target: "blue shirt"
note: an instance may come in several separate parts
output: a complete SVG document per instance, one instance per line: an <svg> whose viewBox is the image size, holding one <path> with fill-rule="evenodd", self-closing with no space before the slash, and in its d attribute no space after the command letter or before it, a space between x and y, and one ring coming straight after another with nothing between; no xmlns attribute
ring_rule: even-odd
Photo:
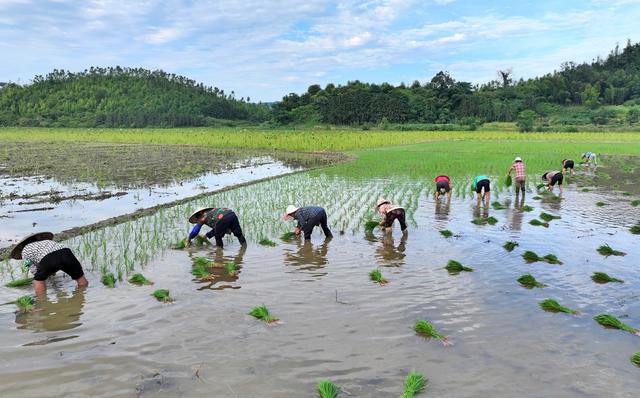
<svg viewBox="0 0 640 398"><path fill-rule="evenodd" d="M293 217L298 221L298 228L303 229L309 221L311 219L316 216L324 210L322 207L316 206L306 206L298 209Z"/></svg>
<svg viewBox="0 0 640 398"><path fill-rule="evenodd" d="M486 176L484 175L480 175L475 177L472 184L472 188L475 190L477 187L477 183L483 180L488 180L490 179Z"/></svg>

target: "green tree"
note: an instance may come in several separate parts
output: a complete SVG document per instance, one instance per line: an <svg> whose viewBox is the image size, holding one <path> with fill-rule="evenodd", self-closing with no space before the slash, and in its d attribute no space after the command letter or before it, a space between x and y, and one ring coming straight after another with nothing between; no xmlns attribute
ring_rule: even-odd
<svg viewBox="0 0 640 398"><path fill-rule="evenodd" d="M537 115L535 111L529 110L524 110L518 114L517 123L516 123L518 127L521 132L528 132L533 131L535 119L536 119Z"/></svg>

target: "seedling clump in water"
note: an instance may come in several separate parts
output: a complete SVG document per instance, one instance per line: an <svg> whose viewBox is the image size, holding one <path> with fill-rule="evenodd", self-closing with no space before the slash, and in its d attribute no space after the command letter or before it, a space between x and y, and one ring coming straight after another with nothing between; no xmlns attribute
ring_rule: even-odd
<svg viewBox="0 0 640 398"><path fill-rule="evenodd" d="M339 387L329 380L320 380L317 384L317 388L320 398L336 398L340 391Z"/></svg>
<svg viewBox="0 0 640 398"><path fill-rule="evenodd" d="M532 275L528 274L525 274L520 277L516 280L523 286L529 288L543 288L547 285L545 285L537 281Z"/></svg>
<svg viewBox="0 0 640 398"><path fill-rule="evenodd" d="M201 264L196 264L192 269L191 273L195 276L201 278L205 278L209 276L210 276L210 274L207 270L205 265Z"/></svg>
<svg viewBox="0 0 640 398"><path fill-rule="evenodd" d="M295 237L295 233L290 231L283 233L280 237L280 239L284 241L288 241Z"/></svg>
<svg viewBox="0 0 640 398"><path fill-rule="evenodd" d="M503 248L509 252L513 251L515 248L515 247L519 246L519 243L515 241L507 241L503 246Z"/></svg>
<svg viewBox="0 0 640 398"><path fill-rule="evenodd" d="M26 295L18 298L15 302L20 309L25 312L32 310L35 304L35 299L30 296Z"/></svg>
<svg viewBox="0 0 640 398"><path fill-rule="evenodd" d="M236 275L238 272L238 268L236 264L232 262L225 264L224 269L225 267L225 269L229 275Z"/></svg>
<svg viewBox="0 0 640 398"><path fill-rule="evenodd" d="M404 391L400 398L413 398L414 396L425 388L428 381L422 374L412 371L407 375L404 384Z"/></svg>
<svg viewBox="0 0 640 398"><path fill-rule="evenodd" d="M34 278L27 277L29 278L24 278L13 280L5 284L6 287L20 287L28 285L32 283L33 279Z"/></svg>
<svg viewBox="0 0 640 398"><path fill-rule="evenodd" d="M594 320L604 327L617 329L622 330L638 335L640 335L640 331L630 326L625 324L618 319L614 316L607 314L601 314L593 318Z"/></svg>
<svg viewBox="0 0 640 398"><path fill-rule="evenodd" d="M627 254L626 253L616 250L613 249L607 244L600 246L597 250L601 255L606 256L612 256L610 255L617 256L624 256Z"/></svg>
<svg viewBox="0 0 640 398"><path fill-rule="evenodd" d="M276 243L267 238L262 238L259 242L259 244L265 246L269 246L273 247L276 246Z"/></svg>
<svg viewBox="0 0 640 398"><path fill-rule="evenodd" d="M371 280L382 285L388 283L388 282L382 275L381 271L379 269L375 269L371 271L370 270L369 276Z"/></svg>
<svg viewBox="0 0 640 398"><path fill-rule="evenodd" d="M250 315L256 318L264 321L268 323L272 323L277 321L278 319L271 315L269 311L264 304L253 308L249 314Z"/></svg>
<svg viewBox="0 0 640 398"><path fill-rule="evenodd" d="M116 280L114 274L111 272L104 272L101 277L101 281L104 285L108 287L113 288L115 287L115 282Z"/></svg>
<svg viewBox="0 0 640 398"><path fill-rule="evenodd" d="M152 294L152 296L156 298L157 300L161 302L168 303L175 301L174 300L170 295L169 290L165 289L156 289Z"/></svg>
<svg viewBox="0 0 640 398"><path fill-rule="evenodd" d="M630 358L631 362L637 366L640 367L640 352L637 352Z"/></svg>
<svg viewBox="0 0 640 398"><path fill-rule="evenodd" d="M630 232L637 235L640 234L640 223L638 223L630 228Z"/></svg>
<svg viewBox="0 0 640 398"><path fill-rule="evenodd" d="M465 272L473 272L473 268L466 267L461 264L460 262L453 260L449 260L445 268L449 273L453 274L457 274L464 271Z"/></svg>
<svg viewBox="0 0 640 398"><path fill-rule="evenodd" d="M558 260L557 256L556 256L552 254L548 254L542 257L538 256L535 252L531 251L525 251L522 255L523 259L528 263L531 263L540 261L544 261L551 264L562 264L562 262Z"/></svg>
<svg viewBox="0 0 640 398"><path fill-rule="evenodd" d="M554 215L545 212L541 212L540 217L543 220L547 222L549 222L555 219L559 219L562 217Z"/></svg>
<svg viewBox="0 0 640 398"><path fill-rule="evenodd" d="M197 266L206 266L210 265L213 261L205 257L196 257L193 261L194 265Z"/></svg>
<svg viewBox="0 0 640 398"><path fill-rule="evenodd" d="M535 226L542 226L546 228L550 227L549 226L549 223L545 222L543 222L537 219L534 219L530 221L529 224Z"/></svg>
<svg viewBox="0 0 640 398"><path fill-rule="evenodd" d="M607 205L607 203L600 201L598 202L596 202L596 204L598 207L602 207Z"/></svg>
<svg viewBox="0 0 640 398"><path fill-rule="evenodd" d="M534 208L533 207L528 205L524 205L523 207L522 205L522 211L526 212L530 212L534 210Z"/></svg>
<svg viewBox="0 0 640 398"><path fill-rule="evenodd" d="M486 224L493 225L497 223L498 221L495 217L491 216L490 217L484 218L476 218L471 221L473 224L478 225L482 225Z"/></svg>
<svg viewBox="0 0 640 398"><path fill-rule="evenodd" d="M454 235L453 234L450 230L440 230L439 232L443 237L448 238Z"/></svg>
<svg viewBox="0 0 640 398"><path fill-rule="evenodd" d="M541 258L545 261L550 264L562 264L562 263L555 255L551 254L548 254Z"/></svg>
<svg viewBox="0 0 640 398"><path fill-rule="evenodd" d="M133 284L140 285L151 285L154 283L150 281L140 273L136 273L129 278L129 282Z"/></svg>
<svg viewBox="0 0 640 398"><path fill-rule="evenodd" d="M180 250L185 249L186 245L184 241L185 240L179 240L171 246L173 248L171 249Z"/></svg>
<svg viewBox="0 0 640 398"><path fill-rule="evenodd" d="M449 345L448 338L440 333L434 328L432 324L425 320L418 320L413 328L416 333L425 337L434 338L440 341L445 345Z"/></svg>
<svg viewBox="0 0 640 398"><path fill-rule="evenodd" d="M614 278L603 272L594 272L591 278L594 282L603 284L611 282L624 283L624 281L620 279Z"/></svg>
<svg viewBox="0 0 640 398"><path fill-rule="evenodd" d="M502 210L508 208L499 202L498 201L494 201L492 204L492 207L496 210Z"/></svg>
<svg viewBox="0 0 640 398"><path fill-rule="evenodd" d="M539 303L541 308L546 311L551 312L561 312L571 314L576 314L579 313L575 310L570 309L559 304L556 300L550 299L546 299Z"/></svg>
<svg viewBox="0 0 640 398"><path fill-rule="evenodd" d="M365 221L365 223L364 228L366 232L372 232L375 228L379 226L379 222L370 218Z"/></svg>

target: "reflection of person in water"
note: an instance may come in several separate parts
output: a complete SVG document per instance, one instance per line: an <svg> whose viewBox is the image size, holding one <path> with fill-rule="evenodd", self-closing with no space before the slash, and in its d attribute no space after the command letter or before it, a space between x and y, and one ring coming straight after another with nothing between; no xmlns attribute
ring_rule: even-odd
<svg viewBox="0 0 640 398"><path fill-rule="evenodd" d="M521 230L524 216L523 209L524 204L525 200L524 194L520 199L516 194L516 199L514 205L514 210L512 213L511 228L514 230L519 231Z"/></svg>
<svg viewBox="0 0 640 398"><path fill-rule="evenodd" d="M322 268L328 263L327 258L328 248L330 240L324 240L322 244L314 246L312 242L306 239L303 243L299 241L297 245L298 249L296 253L286 252L284 262L288 265L297 266L303 270L314 270Z"/></svg>
<svg viewBox="0 0 640 398"><path fill-rule="evenodd" d="M78 286L70 296L66 297L64 293L59 291L56 292L57 299L55 302L51 301L44 295L38 298L33 311L26 312L20 311L16 313L16 323L19 329L25 329L32 330L36 332L69 330L77 327L82 324L79 322L85 300L85 292L86 288L82 286Z"/></svg>
<svg viewBox="0 0 640 398"><path fill-rule="evenodd" d="M447 220L450 212L451 198L452 197L448 196L447 197L446 201L437 200L435 203L435 219L438 220Z"/></svg>
<svg viewBox="0 0 640 398"><path fill-rule="evenodd" d="M210 289L222 290L226 288L240 288L229 285L229 284L237 281L242 268L243 260L247 248L246 245L241 245L238 252L235 256L225 256L224 252L222 247L216 247L213 258L215 265L208 270L212 276L202 281L210 282L197 290ZM237 271L231 274L224 266L230 263L234 263L237 267ZM228 284L219 284L225 282Z"/></svg>
<svg viewBox="0 0 640 398"><path fill-rule="evenodd" d="M381 266L402 266L404 263L406 247L407 234L401 235L400 243L396 246L393 235L389 234L385 234L378 240L382 243L376 248L376 256L381 262Z"/></svg>
<svg viewBox="0 0 640 398"><path fill-rule="evenodd" d="M481 206L481 201L477 201L475 205L473 207L473 217L476 218L485 218L489 217L489 207L487 206Z"/></svg>

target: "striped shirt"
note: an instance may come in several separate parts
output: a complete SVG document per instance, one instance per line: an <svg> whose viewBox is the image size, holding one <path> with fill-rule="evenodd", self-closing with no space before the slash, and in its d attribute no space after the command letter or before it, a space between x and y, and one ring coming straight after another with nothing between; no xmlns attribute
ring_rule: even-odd
<svg viewBox="0 0 640 398"><path fill-rule="evenodd" d="M45 256L49 254L59 250L66 249L66 246L60 244L54 241L50 240L42 240L27 244L22 251L22 258L30 262L30 273L35 274L38 265L42 260Z"/></svg>
<svg viewBox="0 0 640 398"><path fill-rule="evenodd" d="M512 165L512 169L515 170L517 180L522 180L526 178L525 170L525 166L524 162L519 161L521 162L514 162Z"/></svg>

